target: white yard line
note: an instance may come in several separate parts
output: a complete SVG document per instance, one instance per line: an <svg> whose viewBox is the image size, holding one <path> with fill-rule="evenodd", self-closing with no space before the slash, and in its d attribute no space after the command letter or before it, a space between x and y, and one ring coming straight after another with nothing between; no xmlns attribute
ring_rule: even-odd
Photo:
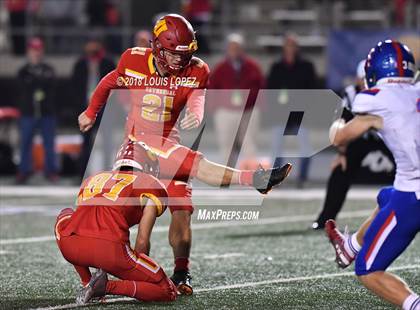
<svg viewBox="0 0 420 310"><path fill-rule="evenodd" d="M25 205L21 206L8 204L3 204L1 205L0 206L0 216L15 215L19 214L34 213L40 213L53 216L53 215L57 216L59 214L60 210L64 208L69 207L69 205L52 205L48 206L44 205Z"/></svg>
<svg viewBox="0 0 420 310"><path fill-rule="evenodd" d="M51 241L55 240L54 236L41 236L37 237L20 238L10 239L0 239L0 245L18 244L29 243L33 243L42 242Z"/></svg>
<svg viewBox="0 0 420 310"><path fill-rule="evenodd" d="M201 258L206 259L212 259L227 258L231 258L240 257L246 255L243 253L226 253L224 254L213 254L205 255Z"/></svg>
<svg viewBox="0 0 420 310"><path fill-rule="evenodd" d="M192 224L192 229L195 230L211 229L216 228L226 228L242 226L250 226L261 225L276 224L298 222L310 221L314 219L314 215L292 215L288 216L276 217L268 218L264 218L254 221L230 221L216 222L202 223ZM51 241L55 240L54 236L41 236L37 237L33 237L10 239L0 239L0 245L6 245L41 242ZM340 213L340 219L344 219L357 218L364 217L371 214L372 210L364 210L344 212ZM153 232L167 232L170 226L156 226L153 230Z"/></svg>
<svg viewBox="0 0 420 310"><path fill-rule="evenodd" d="M214 287L194 290L196 293L213 291L220 290L236 289L240 288L253 287L261 285L276 284L296 282L313 280L334 278L339 277L350 276L354 275L354 272L342 272L340 273L325 274L319 275L307 276L291 278L284 278L268 280L256 282L249 282L237 284L229 285L218 286ZM420 268L420 265L407 265L405 266L401 266L387 269L390 271L394 271L412 269L416 269Z"/></svg>
<svg viewBox="0 0 420 310"><path fill-rule="evenodd" d="M8 197L8 196L29 197L43 197L47 196L52 197L76 197L80 188L73 186L62 186L64 187L56 186L1 186L0 189L1 196Z"/></svg>
<svg viewBox="0 0 420 310"><path fill-rule="evenodd" d="M289 283L307 281L325 279L337 278L342 277L353 276L355 272L343 272L339 273L336 273L306 276L290 278L282 278L263 281L255 282L249 282L237 284L218 286L213 287L209 288L197 289L194 290L195 293L200 293L214 291L224 290L245 288L250 287L254 287L262 285L277 284ZM57 306L36 308L35 310L52 310L67 309L77 307L79 307L75 304L68 304ZM403 266L392 267L387 270L391 271L396 271L412 269L419 269L420 265L407 265ZM133 301L136 299L125 297L121 298L113 298L109 299L104 303L114 303L124 301ZM86 306L92 305L91 303Z"/></svg>
<svg viewBox="0 0 420 310"><path fill-rule="evenodd" d="M13 251L0 250L0 255L4 255L16 253Z"/></svg>

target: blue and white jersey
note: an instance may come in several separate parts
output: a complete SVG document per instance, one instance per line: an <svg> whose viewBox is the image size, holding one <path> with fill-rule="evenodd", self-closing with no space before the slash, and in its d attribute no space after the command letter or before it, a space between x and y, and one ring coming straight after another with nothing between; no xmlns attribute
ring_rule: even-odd
<svg viewBox="0 0 420 310"><path fill-rule="evenodd" d="M361 92L357 95L353 104L353 113L365 113L380 116L383 120L383 128L378 132L393 155L396 163L396 174L394 182L394 188L400 191L409 192L416 192L417 199L420 199L420 89L409 83L394 83L387 80L389 79L381 79L374 88L368 89Z"/></svg>

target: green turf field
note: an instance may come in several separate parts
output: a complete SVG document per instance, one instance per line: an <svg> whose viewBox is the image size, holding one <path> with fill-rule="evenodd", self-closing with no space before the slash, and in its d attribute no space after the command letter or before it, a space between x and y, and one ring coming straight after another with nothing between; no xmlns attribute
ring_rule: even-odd
<svg viewBox="0 0 420 310"><path fill-rule="evenodd" d="M180 309L392 309L392 307L373 296L360 286L351 272L352 268L344 271L336 269L333 252L323 233L310 231L309 226L320 206L322 200L316 199L300 200L266 199L262 207L246 206L244 210L260 211L260 220L255 222L236 221L232 223L197 221L197 211L194 215L194 223L192 257L192 271L195 294L190 297L181 297L173 303L148 304L131 301L116 301L113 296L110 303L90 306L85 309ZM74 197L21 197L3 196L1 202L1 216L0 223L1 245L0 252L1 268L0 279L1 309L28 309L32 308L71 309L74 302L75 293L79 287L78 279L71 266L61 256L55 243L51 238L56 214L62 208L71 204ZM397 274L404 278L416 292L420 292L420 239L416 238L410 247L393 265ZM158 220L152 240L151 256L170 274L172 266L172 253L167 241L166 227L169 220L169 213ZM355 229L374 205L374 200L348 200L339 223L348 225L351 230ZM229 210L228 207L217 206L212 208ZM27 207L21 210L17 207Z"/></svg>

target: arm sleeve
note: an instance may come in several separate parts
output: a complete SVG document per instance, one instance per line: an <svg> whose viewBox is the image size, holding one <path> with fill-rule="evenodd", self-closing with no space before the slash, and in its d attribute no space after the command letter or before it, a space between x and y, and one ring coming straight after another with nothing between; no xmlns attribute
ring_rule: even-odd
<svg viewBox="0 0 420 310"><path fill-rule="evenodd" d="M204 117L205 97L206 89L197 89L192 92L192 93L189 98L187 104L189 111L195 114L200 123L200 125Z"/></svg>
<svg viewBox="0 0 420 310"><path fill-rule="evenodd" d="M87 108L85 112L89 118L95 118L98 113L105 104L109 96L111 90L119 87L117 84L117 80L119 77L118 71L114 70L109 73L103 78L101 80L97 86L90 100L89 106Z"/></svg>
<svg viewBox="0 0 420 310"><path fill-rule="evenodd" d="M204 117L205 98L206 92L206 88L208 84L209 72L207 65L205 65L205 68L201 78L200 79L199 89L194 89L188 99L187 104L187 108L188 108L190 112L194 113L197 117L201 125L201 123Z"/></svg>
<svg viewBox="0 0 420 310"><path fill-rule="evenodd" d="M109 96L111 90L114 89L123 87L123 85L117 85L122 83L118 83L118 79L120 76L124 76L127 59L131 53L131 49L127 49L121 56L116 69L112 71L102 78L95 90L90 100L89 106L86 110L86 115L90 118L96 118L96 116L105 104Z"/></svg>

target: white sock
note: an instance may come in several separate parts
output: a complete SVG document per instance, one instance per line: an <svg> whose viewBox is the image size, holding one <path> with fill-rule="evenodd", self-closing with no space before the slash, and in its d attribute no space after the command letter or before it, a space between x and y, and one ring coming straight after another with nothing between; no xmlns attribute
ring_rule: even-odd
<svg viewBox="0 0 420 310"><path fill-rule="evenodd" d="M413 293L407 297L403 303L402 309L405 310L420 310L420 297L416 294Z"/></svg>
<svg viewBox="0 0 420 310"><path fill-rule="evenodd" d="M354 258L359 252L361 248L361 246L357 240L357 236L355 232L354 234L353 234L347 238L344 244L345 249L348 254L352 257Z"/></svg>

